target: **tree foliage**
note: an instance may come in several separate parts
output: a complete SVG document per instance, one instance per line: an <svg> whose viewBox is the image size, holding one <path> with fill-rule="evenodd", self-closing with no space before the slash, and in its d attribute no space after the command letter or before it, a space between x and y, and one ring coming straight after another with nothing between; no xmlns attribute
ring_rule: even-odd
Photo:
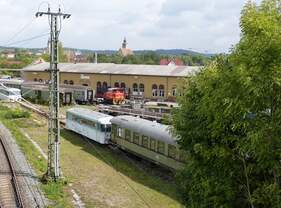
<svg viewBox="0 0 281 208"><path fill-rule="evenodd" d="M126 64L136 64L159 65L161 59L166 59L171 60L178 59L182 60L185 65L194 66L201 66L206 64L209 60L210 59L201 55L189 55L169 56L165 55L167 56L160 55L154 52L149 52L141 54L133 55L132 55L125 57L124 57L119 54L106 55L104 54L98 54L98 62L101 63L105 63ZM89 55L88 58L89 62L94 62L95 59L94 55Z"/></svg>
<svg viewBox="0 0 281 208"><path fill-rule="evenodd" d="M178 175L186 207L249 207L253 208L264 207L271 207L276 208L281 206L281 127L281 11L281 0L263 0L260 7L248 1L242 12L241 23L242 34L241 40L228 56L220 56L194 77L186 80L186 89L183 96L179 100L182 107L175 111L173 118L174 133L181 137L179 143L183 149L187 151L188 159L185 169Z"/></svg>

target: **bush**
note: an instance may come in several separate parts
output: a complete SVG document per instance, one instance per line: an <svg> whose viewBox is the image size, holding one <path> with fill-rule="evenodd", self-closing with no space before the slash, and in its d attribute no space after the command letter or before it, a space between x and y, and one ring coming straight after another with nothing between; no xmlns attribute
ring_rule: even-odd
<svg viewBox="0 0 281 208"><path fill-rule="evenodd" d="M16 110L8 110L5 114L5 118L8 119L12 119L25 118L29 118L31 114L30 113L29 111L25 111L18 109L14 109Z"/></svg>

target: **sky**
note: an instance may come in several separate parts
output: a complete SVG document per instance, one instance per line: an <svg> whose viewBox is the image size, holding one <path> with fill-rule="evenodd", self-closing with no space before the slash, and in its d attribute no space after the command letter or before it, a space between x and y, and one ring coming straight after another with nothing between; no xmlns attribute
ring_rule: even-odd
<svg viewBox="0 0 281 208"><path fill-rule="evenodd" d="M216 53L221 53L228 52L230 48L239 41L240 33L239 23L240 13L246 0L51 0L47 1L37 0L0 0L0 45L8 46L31 47L44 47L47 45L49 26L47 17L35 18L35 14L38 10L42 11L46 11L48 6L48 1L51 6L52 11L57 11L59 4L64 12L72 14L71 18L62 21L62 27L60 35L60 39L65 47L69 47L98 50L105 50L107 49L118 50L121 46L122 41L125 36L128 42L128 47L134 50L151 49L188 49L201 52ZM24 42L17 42L19 41L42 35L46 36Z"/></svg>

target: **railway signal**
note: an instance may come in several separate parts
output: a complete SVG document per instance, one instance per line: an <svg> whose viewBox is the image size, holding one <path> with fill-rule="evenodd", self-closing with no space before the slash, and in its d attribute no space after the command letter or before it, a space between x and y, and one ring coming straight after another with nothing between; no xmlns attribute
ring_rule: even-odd
<svg viewBox="0 0 281 208"><path fill-rule="evenodd" d="M60 156L59 152L60 140L59 112L59 80L58 57L58 41L59 35L61 28L58 29L58 18L61 22L61 17L64 19L70 18L71 15L69 14L62 13L60 7L58 12L51 12L50 7L49 7L47 12L37 12L35 16L37 17L41 17L45 15L49 16L50 32L50 66L49 70L48 70L50 74L49 89L50 94L49 99L49 107L48 130L48 167L46 175L48 179L51 179L56 181L60 178L61 174L60 167Z"/></svg>

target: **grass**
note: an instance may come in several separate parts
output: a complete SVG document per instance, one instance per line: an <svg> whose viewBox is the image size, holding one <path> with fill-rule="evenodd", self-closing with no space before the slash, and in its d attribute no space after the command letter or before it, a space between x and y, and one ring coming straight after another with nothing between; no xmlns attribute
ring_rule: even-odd
<svg viewBox="0 0 281 208"><path fill-rule="evenodd" d="M47 167L47 163L40 154L40 153L26 137L22 133L19 128L18 124L21 124L23 126L30 122L28 114L22 112L23 117L28 117L19 119L15 116L17 119L13 119L13 116L7 116L10 115L14 115L15 110L12 110L4 106L0 106L0 119L3 124L9 129L16 141L21 150L24 152L26 158L29 162L35 171L37 175L41 177L45 172ZM54 203L49 207L69 207L67 196L64 192L64 185L61 183L50 183L46 184L42 184L42 189L49 200L50 199ZM21 115L21 114L17 108L15 115Z"/></svg>
<svg viewBox="0 0 281 208"><path fill-rule="evenodd" d="M144 165L136 160L128 157L121 151L114 151L105 146L99 145L95 143L90 144L81 136L66 130L61 130L61 165L63 173L69 183L67 187L62 184L51 184L42 187L48 198L55 202L55 207L66 207L70 205L67 202L70 189L74 189L81 197L87 207L95 207L99 208L116 207L129 208L133 207L144 208L148 207L146 203L151 207L160 208L174 208L183 207L179 200L176 186L170 178L159 177L159 175L165 175L154 168ZM33 114L30 119L24 118L14 120L11 128L13 133L22 128L46 153L47 149L47 122L36 115ZM28 141L20 142L25 139L20 139L19 143L27 155L28 160L31 160L32 165L38 169L40 174L44 173L46 166L44 159L38 160L38 152Z"/></svg>

